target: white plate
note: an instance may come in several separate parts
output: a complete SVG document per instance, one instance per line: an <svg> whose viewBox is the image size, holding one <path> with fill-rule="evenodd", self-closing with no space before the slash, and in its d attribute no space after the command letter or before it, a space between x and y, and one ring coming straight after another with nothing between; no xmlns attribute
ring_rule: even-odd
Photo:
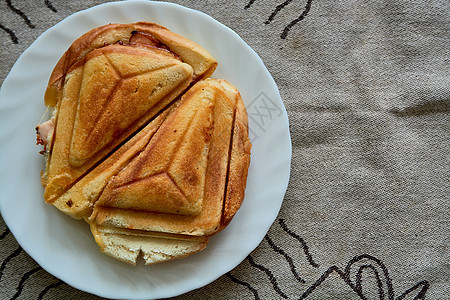
<svg viewBox="0 0 450 300"><path fill-rule="evenodd" d="M275 82L256 53L233 31L205 14L177 5L159 2L128 1L103 4L72 15L45 32L22 54L3 83L0 93L0 182L1 186L0 205L2 216L18 242L29 255L47 271L78 289L104 297L144 299L169 297L178 295L206 285L237 266L261 241L278 214L288 184L291 156L291 145L287 115ZM205 250L188 258L157 265L132 267L108 257L100 252L92 237L87 225L82 221L72 220L44 202L39 176L44 160L38 153L39 147L35 145L35 128L44 112L43 95L50 73L59 58L76 38L90 29L112 22L128 23L137 21L149 21L158 23L202 45L218 60L219 66L213 77L228 79L241 93L249 113L250 133L253 146L246 193L244 204L231 223L224 231L213 237Z"/></svg>

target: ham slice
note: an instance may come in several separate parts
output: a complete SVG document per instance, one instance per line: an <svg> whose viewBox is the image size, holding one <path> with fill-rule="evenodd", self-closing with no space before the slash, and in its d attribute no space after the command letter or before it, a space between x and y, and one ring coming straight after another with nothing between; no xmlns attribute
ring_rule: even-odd
<svg viewBox="0 0 450 300"><path fill-rule="evenodd" d="M35 144L39 144L44 146L44 150L39 153L44 154L47 150L48 141L49 137L53 134L54 128L54 124L53 119L51 119L37 126L36 127L36 133L37 135L36 139L37 143Z"/></svg>

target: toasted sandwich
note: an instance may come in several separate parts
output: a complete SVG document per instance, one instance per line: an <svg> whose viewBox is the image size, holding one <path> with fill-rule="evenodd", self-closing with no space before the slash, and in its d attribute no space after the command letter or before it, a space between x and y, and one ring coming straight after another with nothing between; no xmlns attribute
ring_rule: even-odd
<svg viewBox="0 0 450 300"><path fill-rule="evenodd" d="M52 203L103 159L154 118L194 82L211 75L217 65L215 59L205 50L198 45L156 24L142 22L133 24L112 24L97 28L83 35L73 43L58 62L50 78L45 97L45 104L55 109L49 122L37 126L38 143L43 144L48 159L46 169L42 176L42 182L45 187L44 197L48 203Z"/></svg>
<svg viewBox="0 0 450 300"><path fill-rule="evenodd" d="M147 264L168 260L183 257L189 253L200 251L208 243L208 238L225 228L236 213L243 201L250 158L251 145L248 136L247 116L241 96L233 86L224 80L208 79L197 82L181 99L179 106L170 113L141 150L107 181L98 197L93 203L93 211L87 220L96 240L103 252L130 263L129 257L134 257L134 263L141 249ZM163 247L152 255L148 250L150 241L145 236L156 237L150 243L162 243L165 238L169 239L173 238L185 245L184 252L163 251ZM104 167L109 172L109 163L105 161Z"/></svg>
<svg viewBox="0 0 450 300"><path fill-rule="evenodd" d="M124 262L135 264L140 254L147 265L184 257L204 249L210 237L226 227L239 209L244 198L251 148L248 133L247 113L242 99L235 87L225 80L209 78L218 64L208 52L196 44L156 24L140 22L132 24L111 24L92 30L76 40L59 61L51 76L45 96L45 103L54 108L51 119L37 127L38 143L43 144L47 165L41 177L46 201L71 217L83 219L89 224L95 240L103 252Z"/></svg>

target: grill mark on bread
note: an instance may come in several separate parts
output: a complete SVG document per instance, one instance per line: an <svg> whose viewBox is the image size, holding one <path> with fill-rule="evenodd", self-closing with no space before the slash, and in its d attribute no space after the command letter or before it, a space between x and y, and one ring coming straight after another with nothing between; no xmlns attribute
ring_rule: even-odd
<svg viewBox="0 0 450 300"><path fill-rule="evenodd" d="M177 59L171 55L167 54L167 52L162 50L159 48L145 48L129 46L125 45L114 44L96 48L91 50L83 57L77 60L73 63L67 67L67 72L63 76L70 73L75 69L83 66L90 60L98 56L104 55L108 60L111 65L120 77L124 77L120 71L108 57L106 54L114 53L115 54L119 53L123 54L143 56L151 56L155 55L159 56L163 56L174 62L173 64L167 64L165 67L173 66L180 62L188 64L182 60Z"/></svg>
<svg viewBox="0 0 450 300"><path fill-rule="evenodd" d="M172 109L172 105L179 99L178 97L173 100L162 109L161 109L159 113L154 116L146 123L135 131L128 137L122 142L115 147L108 153L105 155L96 163L85 172L76 179L61 192L59 193L51 199L48 200L48 202L52 202L68 191L70 189L77 183L83 179L88 173L92 172L95 168L101 164L106 160L115 152L136 135L145 127L161 114L161 113L167 109ZM103 189L97 198L98 199L103 192ZM166 120L170 113L163 119ZM152 136L152 137L156 134L156 130ZM56 129L56 125L54 133L55 135ZM136 156L140 154L139 151ZM145 147L141 148L145 150ZM53 141L55 139L52 139L52 143ZM163 123L164 121L160 122Z"/></svg>
<svg viewBox="0 0 450 300"><path fill-rule="evenodd" d="M185 143L186 141L189 130L190 129L193 122L196 118L199 112L197 110L188 123L188 124L184 131L182 136L178 142L176 148L177 149L179 149L181 145ZM174 162L175 157L178 153L178 151L174 151L171 155L169 162L166 168L166 171L168 174L173 183L177 186L177 188L181 191L182 195L186 197L186 195L178 185L171 174L170 174L169 170Z"/></svg>
<svg viewBox="0 0 450 300"><path fill-rule="evenodd" d="M77 121L79 121L81 112L81 100L82 86L85 79L84 74L85 74L86 66L85 64L90 61L95 57L101 57L106 63L108 67L108 71L112 71L112 72L117 78L121 78L120 73L102 52L96 52L95 55L90 55L86 60L86 56L81 65L76 67L82 69L81 79L81 83L79 89L79 93L77 99L77 104L78 102L76 113L75 122L73 128L72 139L76 131L77 125ZM101 113L96 116L93 122L90 122L90 128L87 134L88 138L83 138L83 142L86 143L89 138L92 134L98 121L101 117L105 111L105 109L110 101L120 83L120 79L115 82L113 87L107 96L101 104ZM71 160L72 152L74 144L71 139L70 148L69 160ZM103 84L100 88L104 88ZM88 93L88 97L90 96Z"/></svg>
<svg viewBox="0 0 450 300"><path fill-rule="evenodd" d="M168 170L170 167L174 157L178 151L173 151L170 157L166 166L159 172L154 173L146 176L122 183L114 187L114 189L120 189L137 183L148 179L154 177L159 176L164 174L171 180L174 185L180 192L185 198L186 196L185 192L178 186L173 177L169 174ZM182 136L177 142L174 148L178 149L181 144L185 141L185 136L197 114L194 114L189 121L187 125L184 129ZM150 140L139 154L140 155L148 155L153 152L151 150L159 144L157 143L150 145ZM133 175L140 172L143 166L142 164L137 164L132 171L132 177L135 178L139 176ZM168 115L164 120L161 125L153 135L152 138L157 134L158 134L160 129L168 117ZM151 147L148 150L147 147ZM134 160L133 158L130 162Z"/></svg>
<svg viewBox="0 0 450 300"><path fill-rule="evenodd" d="M109 56L105 55L105 53L102 53L103 57L105 58L109 65L115 72L119 78L123 78L122 73L120 71L111 60Z"/></svg>
<svg viewBox="0 0 450 300"><path fill-rule="evenodd" d="M166 170L162 170L164 171L154 173L144 177L135 179L115 186L114 189L121 189L127 187L145 180L147 180L153 177L156 177L162 175L167 174ZM131 159L130 158L130 162L132 161L143 152L150 142L150 140L146 145L146 146L142 148L142 150ZM125 169L128 166L124 166ZM120 171L116 174L120 173L121 169ZM100 206L103 207L105 206Z"/></svg>
<svg viewBox="0 0 450 300"><path fill-rule="evenodd" d="M167 170L162 170L164 171L154 173L147 176L129 181L121 184L114 187L115 190L122 189L127 187L131 187L131 186L143 181L145 181L152 178L160 176L166 176L184 197L186 198L186 194L185 193L179 186L176 182L173 177ZM141 153L138 153L137 155L130 160L131 161ZM101 205L100 207L106 207ZM146 147L149 144L147 143ZM119 172L117 174L121 172L119 170ZM144 151L143 149L141 152Z"/></svg>
<svg viewBox="0 0 450 300"><path fill-rule="evenodd" d="M129 235L140 236L138 235L145 236L149 236L159 238L175 239L175 240L179 239L196 240L204 239L206 237L200 236L196 236L184 234L171 233L154 231L149 231L137 229L124 228L120 228L101 225L96 225L96 230L101 233L107 233L116 232L120 231L120 234Z"/></svg>
<svg viewBox="0 0 450 300"><path fill-rule="evenodd" d="M208 137L208 144L209 142L205 171L205 177L209 174L209 168L211 167L210 158L212 154L212 151L210 151L212 147L211 145L212 141L212 137L214 133L214 129L215 117L216 117L215 112L215 108L214 106L211 113L212 121L210 129L210 133ZM203 190L203 199L204 197L205 199L208 194L207 190L208 188L207 182L208 183L207 179L206 177L205 180ZM217 95L214 95L213 102L215 107L217 105L216 103L217 99Z"/></svg>
<svg viewBox="0 0 450 300"><path fill-rule="evenodd" d="M161 67L152 69L144 72L140 72L136 74L133 73L128 75L123 75L122 73L117 67L111 60L111 59L108 55L104 55L109 53L107 52L116 53L120 53L120 51L117 51L117 48L114 48L114 50L109 51L109 49L102 49L102 54L106 59L111 67L117 74L119 78L124 79L130 78L134 76L138 76L142 75L156 71L158 71L175 66L176 66L176 63L171 64L167 64ZM143 54L141 53L134 53L132 52L128 54L130 54L134 55L135 54Z"/></svg>
<svg viewBox="0 0 450 300"><path fill-rule="evenodd" d="M98 114L93 122L88 134L88 136L91 136L96 128L96 126L101 118L104 114L109 113L107 110L107 107L112 98L120 85L121 85L122 80L117 80L119 81L116 81L108 96L104 102L101 109L102 113Z"/></svg>
<svg viewBox="0 0 450 300"><path fill-rule="evenodd" d="M82 79L84 75L85 68L83 67L81 70L81 79L79 80L78 93L77 100L76 98L77 104L77 108L75 112L75 117L74 122L72 127L72 131L69 146L69 159L70 157L70 149L73 142L73 139L75 131L77 120L76 115L77 117L80 107L80 100L81 92L82 88L81 88L83 81ZM55 134L56 132L56 128L57 126L55 124Z"/></svg>
<svg viewBox="0 0 450 300"><path fill-rule="evenodd" d="M91 81L90 70L83 66L79 68L83 71L80 77L81 84L75 101L77 102L74 121L72 129L72 137L69 146L69 164L73 167L80 167L84 165L88 159L95 155L98 150L94 148L96 151L92 153L92 146L89 145L89 140L92 136L95 125L98 120L98 115L101 115L111 98L117 88L117 82L114 82L112 88L102 84L98 85L94 85L94 89L90 89L84 90L82 86L86 86L85 80L87 81L87 85L91 85ZM86 111L92 111L90 104L94 98L95 99L99 112L95 117L88 113L89 119L86 119ZM82 152L80 156L80 144L89 148L90 148L91 155L87 157ZM112 71L109 67L107 71ZM116 75L114 71L111 72L115 75ZM102 92L106 89L106 93ZM83 74L87 73L86 76Z"/></svg>
<svg viewBox="0 0 450 300"><path fill-rule="evenodd" d="M138 151L128 159L128 163L129 162L136 158L148 145L159 128L152 134L151 134L149 138L145 144L141 147L139 151ZM98 200L102 194L107 185L106 183L100 190L96 197L92 202L91 204L94 205ZM121 170L127 166L127 164L125 164L111 177L113 177L118 174ZM164 121L170 114L170 111L164 118L161 122L160 126ZM165 111L161 111L161 113L155 116L155 119L161 114ZM110 154L105 160L109 159L109 158L113 153ZM172 106L166 109L168 110L172 110ZM140 130L135 133L138 134ZM124 144L128 142L127 140ZM131 141L132 137L130 137Z"/></svg>
<svg viewBox="0 0 450 300"><path fill-rule="evenodd" d="M227 191L229 178L231 162L231 157L233 145L233 140L235 123L236 119L237 103L237 97L235 97L233 109L233 119L231 127L230 141L228 153L227 168L225 183L224 193L222 205L222 209L221 222L220 221L221 227L224 223L226 202L227 202Z"/></svg>
<svg viewBox="0 0 450 300"><path fill-rule="evenodd" d="M159 112L154 115L151 119L141 126L135 131L133 132L131 136L134 136L159 115L177 101L178 101L181 96L185 93L186 89L182 91L180 95L179 95L174 99L160 109L159 108ZM178 91L179 87L184 85L185 82L181 82L180 84L175 87L167 94L162 97L152 108L152 109L159 104L160 104L165 101L164 100L172 95L174 91ZM137 124L141 123L143 118L145 118L145 114L140 118L138 119L130 125L130 127L134 127L136 123ZM126 139L129 140L130 138Z"/></svg>
<svg viewBox="0 0 450 300"><path fill-rule="evenodd" d="M181 143L184 142L184 138L183 138L191 125L195 117L195 113L189 121L187 126L184 129L182 136L177 142L175 147L173 148L178 149ZM167 164L163 169L162 172L167 172L170 167L172 161L177 151L173 151L171 154ZM152 149L159 145L157 144L159 143L155 143L149 146L150 148L146 151L145 149L143 155L150 155L152 151ZM140 172L143 166L143 164L139 165L134 168L133 177L138 177L134 175ZM162 126L160 126L155 134L157 134Z"/></svg>
<svg viewBox="0 0 450 300"><path fill-rule="evenodd" d="M170 179L172 183L179 191L183 196L184 197L186 198L187 197L185 193L176 182L172 175L171 175L169 171L168 173L167 170L165 173L169 179Z"/></svg>
<svg viewBox="0 0 450 300"><path fill-rule="evenodd" d="M128 79L137 76L139 76L154 72L159 71L170 68L176 66L176 64L168 64L168 65L158 68L153 69L148 71L142 72L138 73L140 74L121 75L121 79Z"/></svg>

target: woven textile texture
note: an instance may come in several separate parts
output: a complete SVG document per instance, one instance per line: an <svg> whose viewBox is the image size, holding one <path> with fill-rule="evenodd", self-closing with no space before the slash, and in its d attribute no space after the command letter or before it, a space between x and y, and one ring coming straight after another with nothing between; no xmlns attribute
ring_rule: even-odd
<svg viewBox="0 0 450 300"><path fill-rule="evenodd" d="M293 151L290 181L280 213L260 245L237 267L210 284L173 299L449 299L450 291L450 220L449 215L450 113L450 2L443 0L353 1L293 0L272 0L210 1L173 1L179 4L204 12L237 32L260 56L277 83L289 117ZM0 80L3 81L22 52L44 31L75 12L106 2L99 0L39 0L32 1L0 0ZM102 299L73 288L45 271L23 251L0 217L0 299Z"/></svg>

